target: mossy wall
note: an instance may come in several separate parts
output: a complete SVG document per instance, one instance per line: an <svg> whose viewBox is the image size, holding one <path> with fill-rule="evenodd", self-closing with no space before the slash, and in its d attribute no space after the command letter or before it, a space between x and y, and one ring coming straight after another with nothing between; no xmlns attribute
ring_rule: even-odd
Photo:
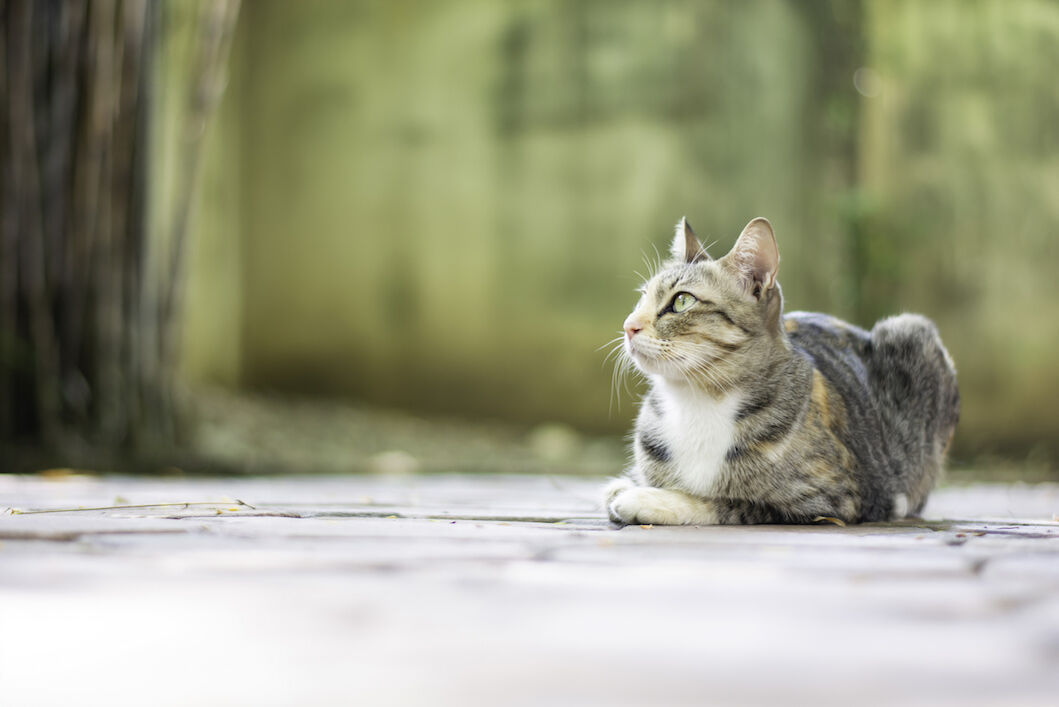
<svg viewBox="0 0 1059 707"><path fill-rule="evenodd" d="M777 228L788 309L825 309L868 326L874 316L907 308L936 317L960 367L966 414L958 442L963 452L1048 450L1059 435L1053 350L1058 344L1054 266L1059 184L1056 148L1059 6L1041 1L958 3L823 2L435 1L376 2L255 0L242 8L228 95L211 133L189 298L188 368L191 379L351 396L387 405L529 421L556 418L594 429L622 429L633 411L627 397L620 412L610 412L610 370L598 348L615 335L634 300L637 276L683 214L721 255L749 217L765 214Z"/></svg>
<svg viewBox="0 0 1059 707"><path fill-rule="evenodd" d="M1059 277L1059 122L1059 4L1037 0L974 2L892 2L877 0L868 5L869 62L879 76L878 96L864 99L860 144L860 187L873 201L863 229L869 253L865 282L871 299L892 309L922 309L936 317L957 363L963 394L963 414L959 433L961 450L997 452L1059 464Z"/></svg>

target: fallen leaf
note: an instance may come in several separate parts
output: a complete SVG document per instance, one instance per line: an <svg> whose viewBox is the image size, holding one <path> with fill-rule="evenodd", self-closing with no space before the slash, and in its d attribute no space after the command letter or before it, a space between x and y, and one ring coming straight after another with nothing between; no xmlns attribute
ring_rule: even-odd
<svg viewBox="0 0 1059 707"><path fill-rule="evenodd" d="M69 468L53 468L38 471L37 475L43 479L55 481L74 480L90 478L94 475L80 470Z"/></svg>

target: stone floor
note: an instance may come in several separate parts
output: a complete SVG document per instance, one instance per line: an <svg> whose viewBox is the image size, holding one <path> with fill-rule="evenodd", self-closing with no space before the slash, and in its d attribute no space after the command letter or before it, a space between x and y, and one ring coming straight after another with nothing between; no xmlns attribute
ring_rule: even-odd
<svg viewBox="0 0 1059 707"><path fill-rule="evenodd" d="M0 476L0 705L866 705L1056 705L1059 693L1059 485L977 485L936 491L921 523L841 527L612 527L595 507L600 479L555 476L373 476L176 480L67 476Z"/></svg>

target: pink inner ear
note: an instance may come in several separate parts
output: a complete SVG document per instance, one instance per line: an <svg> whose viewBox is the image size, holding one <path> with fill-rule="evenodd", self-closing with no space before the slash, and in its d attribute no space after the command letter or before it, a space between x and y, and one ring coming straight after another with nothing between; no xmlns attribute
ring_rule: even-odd
<svg viewBox="0 0 1059 707"><path fill-rule="evenodd" d="M690 263L702 261L708 261L712 259L698 240L692 236L688 241L686 261Z"/></svg>
<svg viewBox="0 0 1059 707"><path fill-rule="evenodd" d="M744 229L732 250L732 254L740 270L753 285L749 289L755 297L760 297L761 291L774 286L779 257L771 227L767 220L758 218L750 222Z"/></svg>
<svg viewBox="0 0 1059 707"><path fill-rule="evenodd" d="M690 263L712 259L705 250L685 217L676 224L672 253L675 258L686 263Z"/></svg>

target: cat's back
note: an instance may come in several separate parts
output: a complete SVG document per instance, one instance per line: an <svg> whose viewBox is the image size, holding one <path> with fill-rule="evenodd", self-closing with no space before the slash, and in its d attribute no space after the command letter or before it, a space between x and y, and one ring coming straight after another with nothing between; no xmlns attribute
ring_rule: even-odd
<svg viewBox="0 0 1059 707"><path fill-rule="evenodd" d="M793 349L807 356L831 383L840 383L839 369L866 391L883 394L895 403L917 397L917 389L928 388L929 395L942 398L951 406L958 406L958 397L955 393L955 368L934 323L926 317L916 314L903 314L882 319L869 331L827 314L799 311L784 315L784 326Z"/></svg>
<svg viewBox="0 0 1059 707"><path fill-rule="evenodd" d="M934 323L922 315L907 313L882 319L876 323L870 332L830 315L811 312L793 312L784 316L784 327L794 350L806 356L847 401L854 402L860 396L870 396L887 412L898 412L910 406L939 419L924 420L942 426L955 424L959 405L955 367ZM924 407L937 408L929 411Z"/></svg>
<svg viewBox="0 0 1059 707"><path fill-rule="evenodd" d="M821 313L797 311L784 315L784 328L795 350L809 355L827 378L829 371L822 369L840 365L851 366L859 369L866 364L871 353L871 334L863 329L833 316Z"/></svg>

